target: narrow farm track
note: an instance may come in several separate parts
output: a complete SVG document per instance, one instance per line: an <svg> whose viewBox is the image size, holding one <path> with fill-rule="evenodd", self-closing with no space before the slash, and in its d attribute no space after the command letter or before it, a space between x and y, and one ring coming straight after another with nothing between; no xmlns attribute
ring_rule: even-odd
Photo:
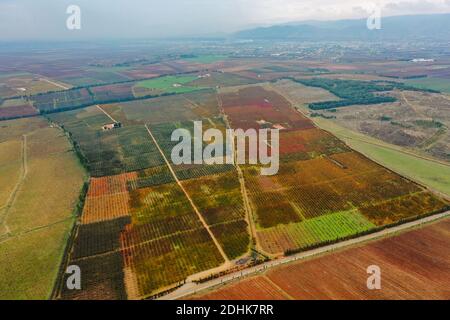
<svg viewBox="0 0 450 320"><path fill-rule="evenodd" d="M231 264L228 258L220 244L210 229L208 225L199 210L186 190L176 175L176 174L167 158L163 152L148 126L146 124L145 126L151 138L159 151L170 171L173 177L183 192L193 208L204 227L207 231L212 239L217 248L225 261L226 264Z"/></svg>
<svg viewBox="0 0 450 320"><path fill-rule="evenodd" d="M41 81L44 81L51 84L56 86L65 90L69 90L71 88L69 87L68 87L59 83L55 82L45 78L40 78Z"/></svg>
<svg viewBox="0 0 450 320"><path fill-rule="evenodd" d="M420 146L421 149L427 151L434 147L441 139L442 138L446 137L446 136L448 132L448 128L445 126L444 126L440 129L432 136L423 143Z"/></svg>
<svg viewBox="0 0 450 320"><path fill-rule="evenodd" d="M416 106L415 106L408 100L403 91L400 92L403 99L408 106L417 114L423 117L428 118L424 116L424 114L419 111Z"/></svg>
<svg viewBox="0 0 450 320"><path fill-rule="evenodd" d="M38 231L52 227L59 224L64 223L73 219L73 217L69 217L69 218L64 219L54 222L50 224L37 227L33 228L27 230L12 234L8 234L1 236L0 237L0 243L2 243L13 239L24 235Z"/></svg>
<svg viewBox="0 0 450 320"><path fill-rule="evenodd" d="M17 197L17 194L25 179L28 173L27 154L27 136L23 134L22 147L22 168L20 177L11 193L5 206L1 209L2 211L0 217L0 223L5 229L5 234L10 234L10 230L6 222L10 211Z"/></svg>
<svg viewBox="0 0 450 320"><path fill-rule="evenodd" d="M419 147L424 150L428 150L434 146L434 145L440 141L440 139L446 136L448 129L448 128L444 126L444 127L431 137L424 142L422 146ZM430 119L431 118L427 117L417 109L417 107L410 102L405 95L403 91L402 90L401 95L403 99L410 108L414 110L414 112L423 117L426 118Z"/></svg>
<svg viewBox="0 0 450 320"><path fill-rule="evenodd" d="M101 107L100 105L96 105L97 108L109 118L110 118L114 123L119 122L117 121L108 113L102 108Z"/></svg>
<svg viewBox="0 0 450 320"><path fill-rule="evenodd" d="M195 294L218 287L231 282L251 276L257 275L265 272L270 269L290 263L302 260L348 248L387 237L396 235L414 228L446 218L450 217L450 211L420 219L397 226L388 228L374 233L326 246L270 261L251 268L226 275L204 283L198 284L189 283L175 291L167 295L160 298L160 300L171 300L182 299Z"/></svg>
<svg viewBox="0 0 450 320"><path fill-rule="evenodd" d="M267 253L262 250L261 246L258 245L256 234L256 229L254 217L253 212L248 195L245 181L243 171L237 163L237 153L233 151L233 155L234 159L235 167L236 168L241 189L241 193L246 214L246 219L249 226L249 229L252 242L255 246L257 250L267 255ZM221 100L219 95L217 92L216 96L218 104L219 109L222 115L227 128L231 128L229 121L225 112L224 112L222 100Z"/></svg>

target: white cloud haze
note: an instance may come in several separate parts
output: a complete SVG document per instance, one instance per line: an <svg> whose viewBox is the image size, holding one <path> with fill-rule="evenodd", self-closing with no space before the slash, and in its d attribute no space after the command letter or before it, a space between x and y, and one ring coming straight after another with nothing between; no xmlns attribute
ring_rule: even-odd
<svg viewBox="0 0 450 320"><path fill-rule="evenodd" d="M351 18L364 18L368 15L365 9L367 4L375 3L381 6L383 15L423 14L428 13L450 13L450 0L375 0L371 1L345 0L0 0L0 40L51 39L128 38L155 38L194 35L210 35L228 33L252 26L304 20L333 20ZM82 12L82 31L71 32L66 29L66 9L71 4L80 5Z"/></svg>

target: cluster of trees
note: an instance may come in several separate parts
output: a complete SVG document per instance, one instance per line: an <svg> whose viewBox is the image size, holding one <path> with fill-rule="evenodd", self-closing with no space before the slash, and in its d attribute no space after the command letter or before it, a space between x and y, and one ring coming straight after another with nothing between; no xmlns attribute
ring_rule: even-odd
<svg viewBox="0 0 450 320"><path fill-rule="evenodd" d="M325 119L336 119L336 116L328 116L321 113L314 112L309 115L312 117L321 117Z"/></svg>
<svg viewBox="0 0 450 320"><path fill-rule="evenodd" d="M367 105L383 103L391 103L397 101L396 98L389 96L378 95L374 93L388 92L395 89L416 91L421 90L416 88L408 86L402 83L390 81L368 81L348 80L317 78L311 79L295 79L295 81L304 85L309 86L322 88L332 93L342 100L311 103L308 107L313 110L320 110L331 109L353 105Z"/></svg>
<svg viewBox="0 0 450 320"><path fill-rule="evenodd" d="M384 96L375 95L374 92L382 92L394 90L394 84L379 84L371 82L351 80L325 79L319 78L314 78L312 79L307 79L295 80L304 85L322 88L329 91L342 100L331 101L312 103L309 105L309 109L316 110L332 109L352 105L365 105L382 103L395 102L397 98Z"/></svg>

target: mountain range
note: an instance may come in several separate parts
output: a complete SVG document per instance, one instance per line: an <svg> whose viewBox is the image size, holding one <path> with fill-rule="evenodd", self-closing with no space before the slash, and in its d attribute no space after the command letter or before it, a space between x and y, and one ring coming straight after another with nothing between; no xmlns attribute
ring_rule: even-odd
<svg viewBox="0 0 450 320"><path fill-rule="evenodd" d="M367 19L344 20L330 21L314 21L296 22L265 27L260 27L241 31L234 34L234 37L239 39L270 40L314 40L319 41L362 40L420 40L418 39L429 40L435 39L442 40L450 40L450 14L434 14L430 15L418 15L381 17L381 29L370 30L367 26Z"/></svg>

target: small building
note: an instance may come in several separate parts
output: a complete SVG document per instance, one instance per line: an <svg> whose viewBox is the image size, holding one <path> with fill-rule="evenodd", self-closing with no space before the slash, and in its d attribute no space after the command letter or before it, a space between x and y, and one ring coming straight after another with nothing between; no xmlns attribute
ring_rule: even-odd
<svg viewBox="0 0 450 320"><path fill-rule="evenodd" d="M111 130L122 127L121 123L119 122L114 122L116 123L107 124L102 127L103 130L106 131Z"/></svg>

